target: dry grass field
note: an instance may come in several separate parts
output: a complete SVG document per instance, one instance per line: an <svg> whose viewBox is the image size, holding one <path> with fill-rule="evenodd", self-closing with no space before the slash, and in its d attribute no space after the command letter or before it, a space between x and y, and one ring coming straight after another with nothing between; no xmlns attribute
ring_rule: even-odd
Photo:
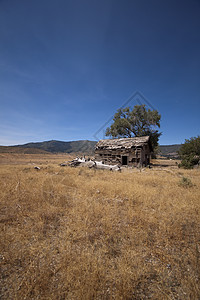
<svg viewBox="0 0 200 300"><path fill-rule="evenodd" d="M0 299L140 299L200 299L200 170L182 170L175 166L155 167L151 169L135 170L124 170L120 173L82 168L59 167L59 163L68 159L67 155L38 155L0 154L0 262L1 266ZM34 163L39 166L40 170L34 170Z"/></svg>

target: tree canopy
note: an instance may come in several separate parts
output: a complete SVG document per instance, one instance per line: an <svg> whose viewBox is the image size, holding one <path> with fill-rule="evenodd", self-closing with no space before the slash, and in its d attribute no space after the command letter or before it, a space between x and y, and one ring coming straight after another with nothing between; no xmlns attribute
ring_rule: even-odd
<svg viewBox="0 0 200 300"><path fill-rule="evenodd" d="M106 132L106 136L111 136L114 138L127 137L131 137L135 136L137 137L149 135L150 136L153 149L155 149L158 145L158 141L161 134L158 132L157 128L160 128L160 122L161 116L157 110L153 110L147 109L145 105L135 105L133 109L129 107L122 109L118 109L114 116L113 120L113 124L107 128Z"/></svg>
<svg viewBox="0 0 200 300"><path fill-rule="evenodd" d="M193 137L189 139L186 139L184 144L183 144L179 150L179 154L181 158L181 164L179 165L180 167L189 168L194 168L192 167L200 162L200 136L196 136L198 137Z"/></svg>

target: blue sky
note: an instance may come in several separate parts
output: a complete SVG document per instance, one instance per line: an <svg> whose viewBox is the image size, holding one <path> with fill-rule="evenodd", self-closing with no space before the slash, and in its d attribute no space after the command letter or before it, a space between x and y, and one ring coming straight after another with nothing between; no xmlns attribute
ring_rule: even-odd
<svg viewBox="0 0 200 300"><path fill-rule="evenodd" d="M162 135L160 139L160 144L168 144L183 143L185 139L200 134L200 0L86 0L0 0L0 145L20 144L33 141L40 141L56 139L65 141L86 139L94 141L94 134L116 111L128 98L132 93L139 91L160 113L162 117L161 124ZM133 101L132 105L138 104Z"/></svg>

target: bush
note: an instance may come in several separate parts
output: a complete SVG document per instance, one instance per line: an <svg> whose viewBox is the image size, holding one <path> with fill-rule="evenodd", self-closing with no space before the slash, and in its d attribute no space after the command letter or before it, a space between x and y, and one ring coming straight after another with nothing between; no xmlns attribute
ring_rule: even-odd
<svg viewBox="0 0 200 300"><path fill-rule="evenodd" d="M184 144L181 147L179 151L179 155L180 155L182 161L181 162L179 165L179 167L184 167L182 168L190 169L194 167L192 166L199 164L200 160L200 136L196 137L193 137L189 139L186 139Z"/></svg>
<svg viewBox="0 0 200 300"><path fill-rule="evenodd" d="M186 177L182 177L182 178L179 183L179 185L187 188L188 187L192 187L193 185L191 181L192 180Z"/></svg>

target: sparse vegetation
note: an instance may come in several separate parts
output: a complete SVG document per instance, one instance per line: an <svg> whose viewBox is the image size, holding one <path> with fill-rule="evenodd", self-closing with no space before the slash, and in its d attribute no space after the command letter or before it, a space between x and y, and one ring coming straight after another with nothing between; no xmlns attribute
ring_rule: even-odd
<svg viewBox="0 0 200 300"><path fill-rule="evenodd" d="M0 299L9 299L200 299L200 267L199 263L200 255L200 201L200 170L181 170L173 168L135 170L127 170L121 173L112 173L108 171L98 171L82 168L59 167L57 163L63 161L65 156L34 156L18 157L19 165L15 157L15 164L9 164L13 161L11 156L1 158L1 163L5 158L7 163L0 166L0 221L1 235L0 240L1 284ZM188 189L176 183L181 177L186 178L191 178L193 185ZM33 162L41 167L39 171L34 169Z"/></svg>

